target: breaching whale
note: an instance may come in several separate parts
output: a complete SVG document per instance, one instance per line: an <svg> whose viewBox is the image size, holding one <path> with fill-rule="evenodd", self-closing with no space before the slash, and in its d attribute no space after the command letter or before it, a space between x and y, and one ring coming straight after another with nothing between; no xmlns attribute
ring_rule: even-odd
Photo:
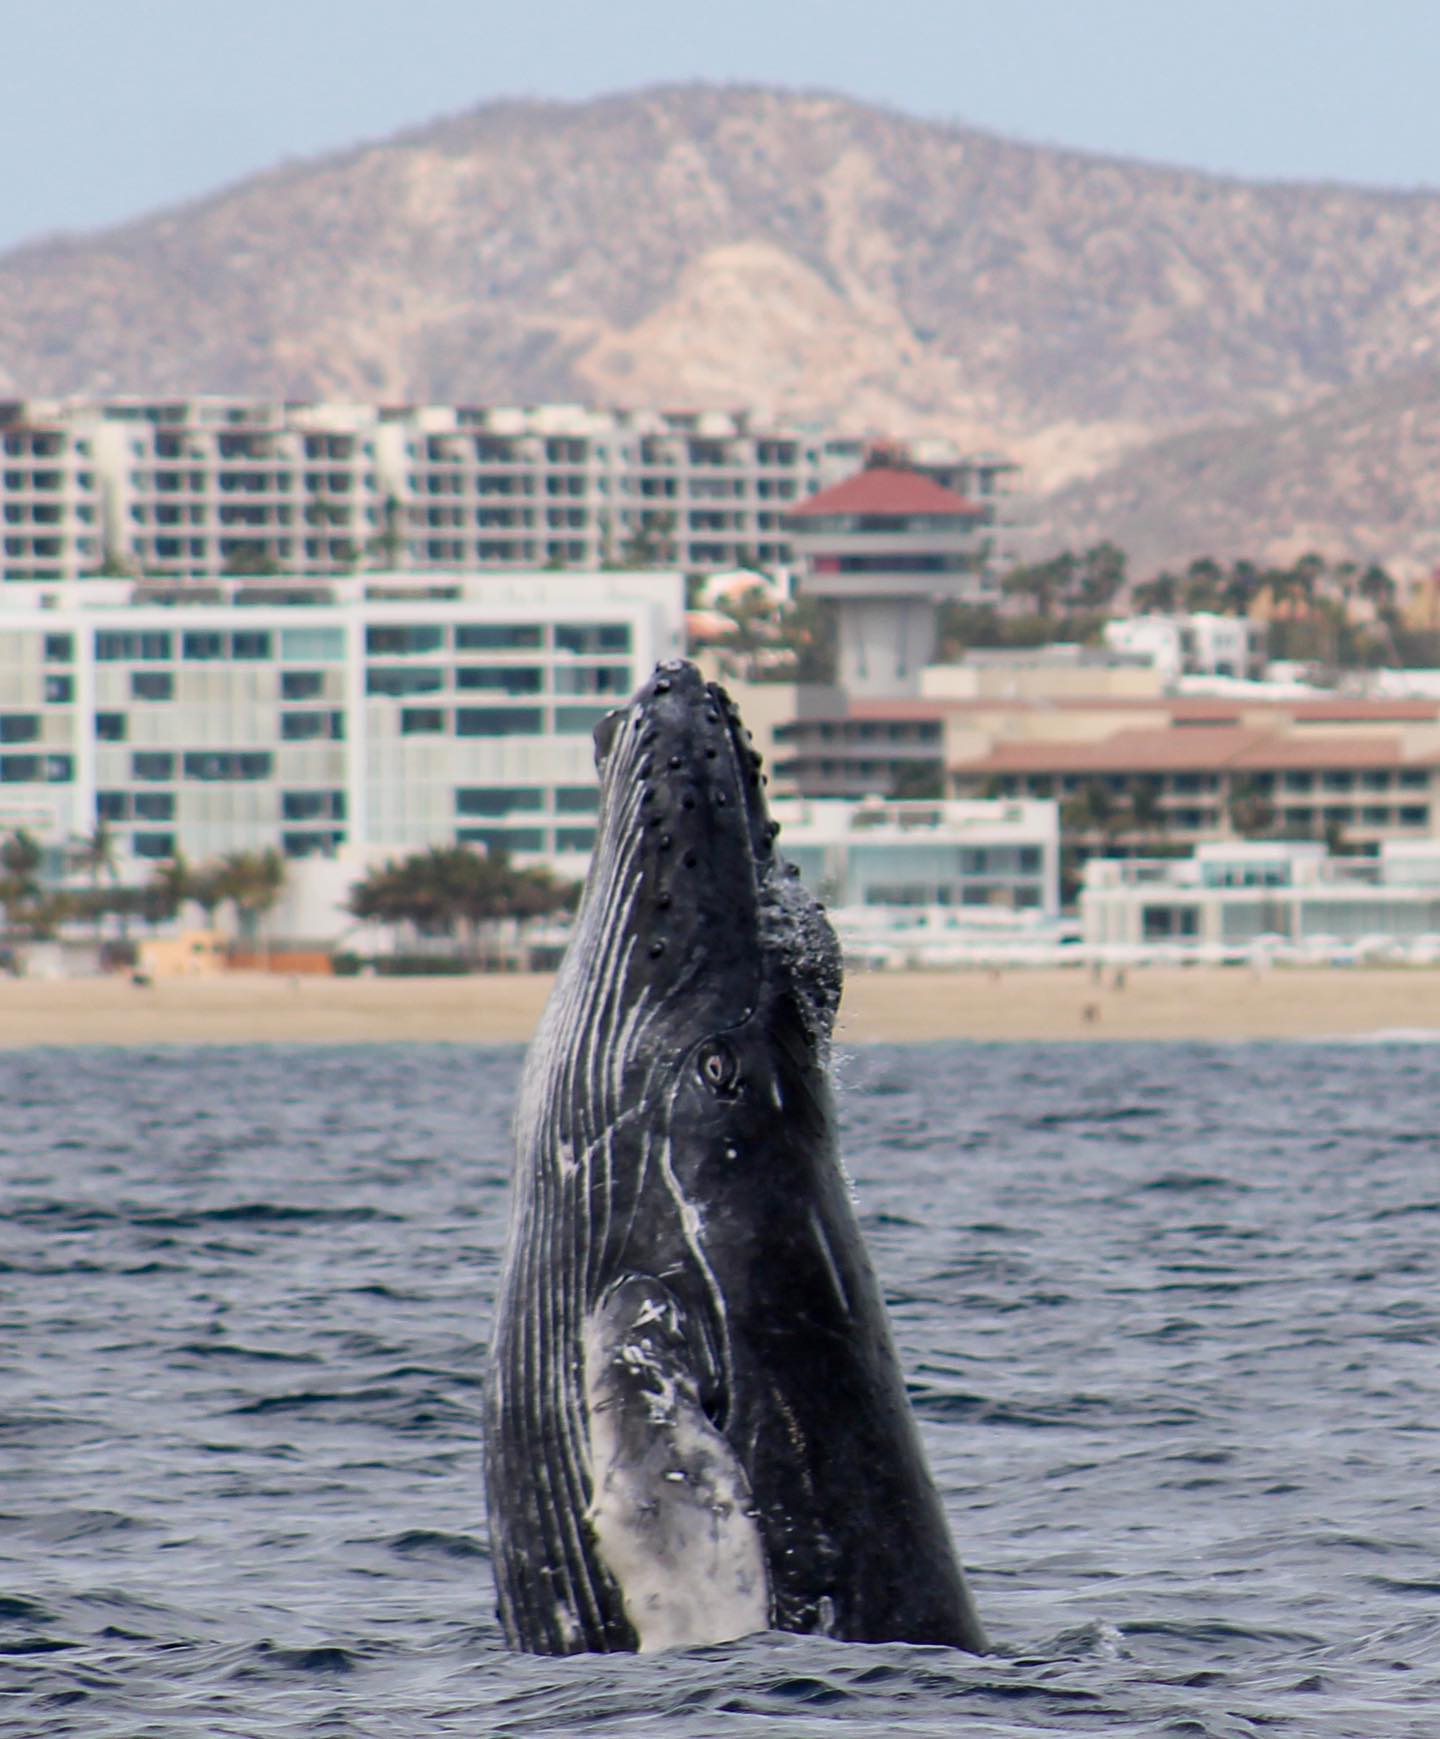
<svg viewBox="0 0 1440 1739"><path fill-rule="evenodd" d="M838 1160L827 1052L842 981L838 946L823 911L776 852L758 762L732 702L687 663L661 665L626 708L609 715L595 731L601 790L596 846L569 947L526 1061L518 1102L511 1221L492 1345L486 1404L486 1484L500 1619L510 1646L547 1655L707 1644L770 1628L855 1640L986 1646L921 1449L896 1353Z"/></svg>

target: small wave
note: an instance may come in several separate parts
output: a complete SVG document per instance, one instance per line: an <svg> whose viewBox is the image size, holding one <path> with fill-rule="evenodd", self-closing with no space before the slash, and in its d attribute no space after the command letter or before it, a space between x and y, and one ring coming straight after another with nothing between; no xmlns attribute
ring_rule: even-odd
<svg viewBox="0 0 1440 1739"><path fill-rule="evenodd" d="M24 1597L11 1595L0 1595L0 1623L54 1623L54 1615L41 1603Z"/></svg>
<svg viewBox="0 0 1440 1739"><path fill-rule="evenodd" d="M1192 1193L1211 1191L1227 1191L1248 1192L1250 1186L1217 1174L1193 1173L1170 1171L1146 1181L1141 1187L1147 1191L1157 1192Z"/></svg>
<svg viewBox="0 0 1440 1739"><path fill-rule="evenodd" d="M296 1672L308 1674L343 1674L354 1670L359 1663L358 1652L339 1645L328 1644L306 1647L284 1646L261 1640L248 1651L246 1657L229 1673L232 1679L267 1677L276 1672Z"/></svg>
<svg viewBox="0 0 1440 1739"><path fill-rule="evenodd" d="M250 1347L217 1339L213 1341L198 1340L182 1343L174 1349L177 1355L201 1358L227 1358L247 1361L271 1363L315 1364L323 1362L319 1354Z"/></svg>
<svg viewBox="0 0 1440 1739"><path fill-rule="evenodd" d="M488 1549L480 1542L468 1536L432 1530L412 1529L395 1536L385 1542L391 1551L405 1557L435 1557L455 1559L484 1559L490 1556Z"/></svg>
<svg viewBox="0 0 1440 1739"><path fill-rule="evenodd" d="M37 1655L58 1653L79 1647L75 1641L45 1636L35 1636L11 1640L0 1638L0 1655L11 1656Z"/></svg>

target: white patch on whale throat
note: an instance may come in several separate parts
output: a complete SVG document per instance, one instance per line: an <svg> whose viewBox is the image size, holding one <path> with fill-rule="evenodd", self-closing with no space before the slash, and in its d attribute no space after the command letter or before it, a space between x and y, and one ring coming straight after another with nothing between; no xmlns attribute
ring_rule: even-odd
<svg viewBox="0 0 1440 1739"><path fill-rule="evenodd" d="M592 1315L584 1331L584 1381L593 1488L587 1519L599 1559L614 1580L641 1652L730 1641L767 1628L770 1622L768 1578L748 1480L729 1445L702 1412L691 1385L649 1338L656 1321L642 1310L618 1347ZM615 1379L615 1371L645 1374L644 1390Z"/></svg>

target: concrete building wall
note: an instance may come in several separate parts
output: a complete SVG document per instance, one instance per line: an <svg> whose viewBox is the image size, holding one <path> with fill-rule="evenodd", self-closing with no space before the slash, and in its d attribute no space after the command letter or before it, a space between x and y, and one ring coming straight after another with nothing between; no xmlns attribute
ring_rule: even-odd
<svg viewBox="0 0 1440 1739"><path fill-rule="evenodd" d="M51 609L0 597L0 824L30 826L46 844L61 844L106 823L124 855L143 861L273 847L296 859L370 845L403 852L458 839L580 874L588 858L595 806L592 729L606 711L625 700L654 663L683 651L683 582L678 573L473 576L439 599L412 578L393 576L364 595L324 605L166 604L82 597Z"/></svg>
<svg viewBox="0 0 1440 1739"><path fill-rule="evenodd" d="M33 401L0 405L0 579L68 580L94 573L109 556L147 574L244 572L269 566L296 575L323 575L391 565L446 571L557 566L594 570L644 546L661 562L694 572L793 560L786 510L864 463L864 445L851 436L766 422L743 413L599 410L576 406L503 407L423 406L391 411L370 404L289 404L215 396L169 400ZM1013 468L998 460L971 460L948 443L931 441L933 463L1004 495Z"/></svg>

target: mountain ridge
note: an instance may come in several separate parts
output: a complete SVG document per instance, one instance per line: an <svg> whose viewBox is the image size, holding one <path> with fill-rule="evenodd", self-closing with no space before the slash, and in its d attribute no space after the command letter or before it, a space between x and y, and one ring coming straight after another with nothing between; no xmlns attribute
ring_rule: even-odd
<svg viewBox="0 0 1440 1739"><path fill-rule="evenodd" d="M1440 359L1440 193L1244 178L1014 140L821 91L699 83L608 95L580 103L512 97L274 168L98 233L33 239L0 256L0 389L18 395L232 392L284 397L739 406L880 433L947 432L965 444L1014 450L1049 496L1037 511L1053 540L1084 536L1147 475L1163 497L1176 460L1156 445L1291 419ZM1272 516L1233 528L1252 543L1288 536L1302 496L1280 484L1241 493ZM1366 526L1400 550L1422 529L1417 490L1399 490L1400 516ZM1411 442L1384 436L1394 463L1427 466ZM1136 534L1163 557L1183 554L1151 523ZM1324 413L1312 427L1310 462L1323 462ZM1332 514L1315 529L1338 540L1347 526ZM1379 433L1369 400L1354 413Z"/></svg>

